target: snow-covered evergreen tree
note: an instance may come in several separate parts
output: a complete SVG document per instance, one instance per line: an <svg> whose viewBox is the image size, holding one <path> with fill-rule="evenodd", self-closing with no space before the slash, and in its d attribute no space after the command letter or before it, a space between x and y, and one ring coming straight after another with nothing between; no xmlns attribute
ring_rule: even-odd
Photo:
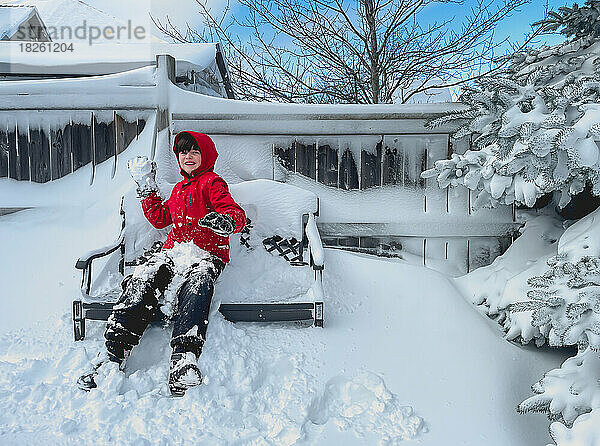
<svg viewBox="0 0 600 446"><path fill-rule="evenodd" d="M526 298L520 296L507 309L507 319L513 331L518 331L516 322L525 314L529 315L530 324L537 328L551 346L577 346L579 353L566 361L560 368L550 371L537 383L531 387L535 395L522 402L517 409L521 412L537 411L547 413L550 419L555 420L550 429L554 439L558 445L580 444L584 446L598 444L592 439L600 435L600 428L593 422L598 415L588 416L583 414L600 411L600 208L568 228L558 241L557 255L550 257L547 270L528 279ZM590 436L590 430L596 433Z"/></svg>
<svg viewBox="0 0 600 446"><path fill-rule="evenodd" d="M563 423L570 428L578 417L595 409L598 410L598 402L600 398L600 384L598 380L598 370L600 370L600 359L595 351L586 348L575 356L566 360L560 368L547 372L541 380L531 387L535 395L522 402L518 407L518 411L523 413L530 412L544 412L548 414L550 419ZM594 444L581 442L582 446Z"/></svg>
<svg viewBox="0 0 600 446"><path fill-rule="evenodd" d="M598 37L600 0L588 0L585 7L561 8L561 14L555 14L543 25L550 30L562 26L566 35L576 35L573 39L555 46L530 49L512 55L512 65L500 76L479 79L475 87L465 88L459 100L468 105L467 109L438 118L430 123L431 128L446 122L455 122L460 125L453 137L458 139L472 134L473 147L463 155L454 154L451 159L436 162L434 168L422 173L425 178L437 176L440 187L444 188L450 185L462 185L478 192L475 207L517 203L532 206L538 197L548 192L561 191L559 206L564 207L572 196L583 191L587 182L591 183L593 194L600 195L600 130L600 37Z"/></svg>
<svg viewBox="0 0 600 446"><path fill-rule="evenodd" d="M434 168L422 173L425 178L437 177L439 187L461 185L477 192L475 207L517 203L532 207L540 196L555 191L561 209L587 187L598 197L600 192L600 0L587 0L584 7L561 8L539 24L549 31L559 31L570 39L556 46L531 49L513 55L510 66L501 76L480 79L474 87L465 89L460 99L468 108L431 121L431 127L453 121L459 126L453 138L472 137L472 148L463 154L453 154L450 159L436 162ZM556 444L590 446L599 444L600 428L596 423L600 409L600 210L596 210L567 230L558 242L557 254L548 260L546 270L541 273L537 264L514 278L523 282L498 299L493 314L502 314L501 322L509 339L535 340L538 345L546 341L552 346L577 346L579 353L560 367L547 373L532 389L535 394L519 405L519 412L538 411L547 413L553 423L549 429Z"/></svg>

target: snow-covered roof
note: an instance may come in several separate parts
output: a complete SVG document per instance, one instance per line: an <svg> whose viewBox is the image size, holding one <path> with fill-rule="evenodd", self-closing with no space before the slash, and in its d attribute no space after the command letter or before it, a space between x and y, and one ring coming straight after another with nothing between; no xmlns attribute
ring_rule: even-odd
<svg viewBox="0 0 600 446"><path fill-rule="evenodd" d="M156 55L167 54L175 58L176 77L192 80L195 89L199 85L203 88L209 84L208 90L202 90L210 94L212 90L218 95L223 94L222 82L228 96L232 90L222 57L217 58L219 44L194 43L168 43L152 35L150 25L138 18L141 22L129 19L126 23L121 19L106 13L81 0L0 0L0 9L28 11L36 15L45 28L53 45L44 46L45 51L23 51L20 45L5 41L0 43L0 75L10 79L18 77L69 77L112 74L128 71L156 64ZM7 29L17 28L22 22L11 16L5 19ZM0 30L2 25L0 16Z"/></svg>
<svg viewBox="0 0 600 446"><path fill-rule="evenodd" d="M49 31L51 39L54 41L72 40L77 41L77 39L69 39L67 35L60 36L61 27L66 27L72 30L85 24L103 29L107 27L128 26L129 24L116 17L105 12L81 0L1 0L0 5L11 6L25 6L37 8L39 14ZM146 28L146 41L159 42L165 41L150 34L150 30ZM101 35L96 41L99 42L112 42ZM132 26L143 25L136 23L131 23ZM52 35L55 30L59 35Z"/></svg>
<svg viewBox="0 0 600 446"><path fill-rule="evenodd" d="M176 70L178 75L190 69L201 71L207 68L214 63L217 50L217 44L207 43L190 43L182 44L160 43L102 43L90 45L85 42L73 43L73 51L49 52L22 52L18 42L0 42L0 73L85 75L94 74L98 75L121 72L155 64L157 55L168 54L176 58Z"/></svg>
<svg viewBox="0 0 600 446"><path fill-rule="evenodd" d="M0 39L9 38L13 36L19 29L19 27L28 21L33 17L37 15L36 8L33 6L19 5L10 5L0 4Z"/></svg>

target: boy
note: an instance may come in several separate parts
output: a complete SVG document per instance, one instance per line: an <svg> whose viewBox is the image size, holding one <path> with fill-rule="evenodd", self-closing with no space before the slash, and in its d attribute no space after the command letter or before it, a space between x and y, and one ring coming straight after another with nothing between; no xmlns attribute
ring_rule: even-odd
<svg viewBox="0 0 600 446"><path fill-rule="evenodd" d="M184 281L177 294L176 308L172 317L174 325L171 343L173 350L170 361L169 386L172 395L183 395L187 388L201 384L202 376L196 364L205 340L209 312L215 281L229 260L229 235L241 231L246 222L245 212L230 196L226 182L212 170L218 155L212 140L205 134L189 131L177 133L173 149L184 179L175 185L169 199L162 203L155 181L155 163L142 156L129 161L128 167L135 182L145 216L152 225L159 229L173 225L160 252L156 253L144 264L137 267L132 275L123 281L123 291L109 318L105 335L108 360L118 363L122 369L124 361L141 336L158 309L156 290L163 294L175 277ZM94 380L95 372L80 377L79 384L88 390L97 386Z"/></svg>

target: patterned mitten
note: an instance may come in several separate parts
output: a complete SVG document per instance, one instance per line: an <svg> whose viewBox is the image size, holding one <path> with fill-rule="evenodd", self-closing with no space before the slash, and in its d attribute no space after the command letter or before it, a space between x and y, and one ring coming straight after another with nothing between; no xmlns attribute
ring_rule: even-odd
<svg viewBox="0 0 600 446"><path fill-rule="evenodd" d="M226 237L233 233L235 229L235 223L232 217L227 215L215 212L210 212L199 221L199 225L205 227L212 229L215 233L221 236Z"/></svg>

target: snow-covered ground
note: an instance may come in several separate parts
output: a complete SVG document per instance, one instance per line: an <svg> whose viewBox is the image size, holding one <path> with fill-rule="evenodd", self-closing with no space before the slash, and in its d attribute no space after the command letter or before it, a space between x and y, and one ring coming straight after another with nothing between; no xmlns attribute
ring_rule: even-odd
<svg viewBox="0 0 600 446"><path fill-rule="evenodd" d="M205 348L199 363L206 382L180 399L168 397L167 374L169 328L151 327L129 359L125 376L110 366L102 369L98 388L85 394L74 383L102 345L103 324L89 321L86 341L76 343L72 341L71 302L78 295L80 275L72 266L81 253L114 240L119 225L118 198L132 186L121 160L148 150L146 134L122 154L114 179L109 178L113 165L98 165L93 185L89 187L89 172L85 168L51 184L39 185L0 179L0 199L20 196L20 203L30 200L35 208L0 217L0 278L2 286L0 321L0 445L45 444L183 444L230 445L343 444L352 445L393 444L414 440L423 445L546 445L550 440L544 415L518 415L514 408L529 394L529 386L546 371L559 366L567 355L554 351L517 346L502 339L502 330L465 300L448 276L398 260L384 260L331 249L325 250L325 328L227 323L217 312L211 318ZM310 271L292 268L284 261L261 250L246 252L237 247L232 252L232 261L217 283L215 299L275 299L296 293L297 284L310 277Z"/></svg>
<svg viewBox="0 0 600 446"><path fill-rule="evenodd" d="M0 240L11 256L3 258L4 310L1 317L0 360L0 444L21 444L44 442L51 444L110 442L117 444L180 444L183 440L207 444L293 444L304 440L318 444L376 444L392 444L404 438L418 438L422 444L438 445L451 439L453 444L530 445L547 443L545 416L520 416L514 411L532 383L546 370L558 366L563 358L548 352L522 349L503 340L500 331L465 302L448 279L435 272L399 262L384 261L333 250L326 250L326 329L232 324L214 314L209 327L208 339L200 364L207 382L181 399L167 398L168 330L155 326L146 335L128 365L128 379L115 370L101 381L99 389L86 394L75 387L75 379L101 345L101 323L88 323L92 331L85 342L73 343L69 301L75 296L79 279L72 269L73 260L86 244L86 233L103 230L96 212L37 209L0 218ZM223 280L218 285L220 293L236 292Z"/></svg>

